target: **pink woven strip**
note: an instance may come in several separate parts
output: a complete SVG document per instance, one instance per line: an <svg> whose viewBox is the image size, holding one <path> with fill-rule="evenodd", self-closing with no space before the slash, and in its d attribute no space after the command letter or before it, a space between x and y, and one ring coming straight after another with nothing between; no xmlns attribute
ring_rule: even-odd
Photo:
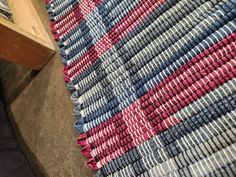
<svg viewBox="0 0 236 177"><path fill-rule="evenodd" d="M165 79L159 84L154 88L151 90L146 94L139 99L137 100L128 107L123 110L123 111L119 113L115 116L111 118L107 121L92 129L88 132L90 136L91 136L97 133L112 123L115 123L116 121L121 119L124 115L128 115L133 114L136 110L135 109L138 105L142 104L142 106L148 105L152 102L150 98L160 90L172 80L178 76L184 71L191 66L192 66L192 62L195 61L201 60L206 56L208 56L215 51L219 49L223 46L229 45L231 42L235 42L236 40L236 33L234 33L232 34L213 46L203 52L194 58L183 66L182 66L180 70L176 71L171 75ZM232 43L230 46L231 50L235 50L235 47ZM225 53L224 49L221 51ZM217 52L218 54L220 53L218 52ZM214 56L215 55L211 56L214 57Z"/></svg>
<svg viewBox="0 0 236 177"><path fill-rule="evenodd" d="M69 65L68 71L66 74L70 77L74 76L78 76L79 74L85 70L100 56L104 53L122 38L132 30L141 22L152 12L159 6L163 3L164 3L164 0L159 0L155 2L151 2L147 0L142 0L127 16L116 25L91 48L79 59L75 63L70 66ZM97 56L94 52L95 49L98 54Z"/></svg>
<svg viewBox="0 0 236 177"><path fill-rule="evenodd" d="M121 123L120 121L121 119L117 120L116 125L113 122L113 129L108 132L106 128L90 137L87 141L88 144L92 142L93 147L97 147L104 143L108 140L111 139L118 134L122 132L122 138L124 138L132 132L132 139L137 138L142 135L145 131L149 130L151 124L151 128L155 126L158 122L156 121L156 117L152 118L148 121L150 125L145 125L143 119L148 118L147 113L149 114L153 112L157 107L161 106L166 102L160 102L167 100L164 98L162 98L162 95L158 96L161 92L161 90L169 89L173 89L173 93L174 92L179 89L180 91L184 89L180 88L178 83L180 82L184 83L185 81L186 75L193 79L188 82L184 88L185 88L192 84L196 81L195 78L201 79L204 75L198 75L204 73L205 75L211 71L207 67L213 66L217 62L222 62L222 65L229 60L221 55L227 55L226 52L230 53L229 49L231 51L235 50L236 43L235 42L222 49L216 52L219 57L217 58L212 55L202 60L193 60L191 68L187 68L187 64L184 71L182 67L182 73L170 82L166 84L170 85L173 84L171 88L166 86L161 89L155 94L154 94L151 102L147 104L148 100L144 101L141 105L137 105L134 109L129 112L125 113L123 117ZM124 128L124 122L125 122L129 130ZM120 129L116 128L120 125ZM189 75L191 71L192 72L191 76ZM200 73L196 73L193 72L195 71ZM145 109L147 111L141 111ZM182 74L185 72L187 74ZM169 91L166 93L170 93ZM177 83L178 85L174 84Z"/></svg>
<svg viewBox="0 0 236 177"><path fill-rule="evenodd" d="M186 92L179 94L172 100L175 105L176 103L176 107L171 107L175 110L173 112L168 110L168 108L164 109L169 112L165 115L169 115L174 113L186 106L186 104L190 104L195 101L199 98L203 96L207 93L215 89L219 86L228 81L236 76L236 59L234 56L234 59L233 59L213 72L212 75L206 77L189 87L186 91ZM146 132L140 137L134 141L128 143L123 146L121 146L122 142L120 141L116 142L115 149L113 145L110 149L104 149L102 155L100 155L101 160L97 163L97 167L100 168L104 165L108 163L110 161L119 157L133 148L149 139L153 137L151 133L152 130L149 130ZM179 122L178 118L174 118L178 121L175 122L171 121L171 117L166 117L167 122L162 124L162 126L160 122L157 127L161 129L156 130L158 134L173 126L177 123ZM163 113L158 108L156 115L156 116ZM169 122L169 124L166 123Z"/></svg>
<svg viewBox="0 0 236 177"><path fill-rule="evenodd" d="M207 87L207 84L210 83L210 79L212 79L213 84L215 84L213 78L211 78L211 74L213 75L218 73L220 74L221 69L226 69L224 68L232 69L229 64L233 65L235 63L228 60L230 59L225 57L212 61L209 57L209 59L195 65L189 70L184 73L189 73L193 70L192 75L186 78L192 78L188 82L182 85L180 83L184 81L180 78L186 79L185 74L181 75L172 82L178 82L179 85L173 85L172 89L179 93L177 93L165 103L160 102L161 99L157 100L155 97L155 106L158 105L156 109L152 110L151 115L142 116L142 114L136 112L135 119L125 115L123 118L125 121L128 128L128 132L124 138L119 137L119 140L113 138L112 141L107 141L102 144L98 147L93 150L93 156L98 155L101 159L118 149L124 144L126 145L132 142L136 147L140 142L140 138L147 132L149 132L149 138L153 135L157 134L166 130L171 127L182 120L177 118L174 119L169 117L181 109L189 104L193 101L195 97L200 98L199 95L201 96L207 93L211 89ZM145 122L149 122L151 124L151 128L147 127L141 122L142 118L149 119ZM229 55L230 58L236 56L235 52ZM222 66L219 70L214 71L216 67ZM194 70L198 70L198 72L194 74ZM206 88L204 90L198 91L204 87ZM221 80L223 84L226 81ZM230 63L228 64L225 64L226 61ZM171 122L175 123L171 126ZM208 77L203 77L204 74ZM204 69L200 68L204 67ZM123 132L121 132L123 136ZM201 76L200 71L202 74Z"/></svg>
<svg viewBox="0 0 236 177"><path fill-rule="evenodd" d="M139 103L129 107L133 109L126 109L124 111L126 118L124 116L120 117L119 114L115 116L117 120L113 118L91 130L89 133L91 135L88 139L93 142L98 138L101 142L105 141L102 145L104 150L99 149L100 147L93 150L92 154L97 156L99 153L100 158L110 158L116 154L117 158L121 154L136 146L154 135L166 130L166 129L171 127L175 124L180 122L181 120L177 118L172 118L171 115L178 111L182 106L186 106L186 104L189 104L200 97L204 94L222 84L228 80L233 77L217 77L219 73L227 69L232 72L230 76L234 76L235 72L235 68L230 67L235 64L233 60L223 66L225 61L226 63L228 58L223 57L221 61L215 62L217 59L215 55L221 56L226 54L228 52L235 50L235 42L229 45L225 48L218 51L213 55L210 55L210 57L204 59L202 63L198 63L198 66L196 63L198 61L206 55L208 55L214 51L219 49L233 41L235 41L235 33L234 33L207 50L202 53L190 61L186 64L178 71L174 73L166 79L154 89L150 92L148 92L149 96L152 96L152 99L156 99L154 103L158 102L157 97L153 95L162 88L166 89L166 85L170 80L177 79L182 79L186 75L180 76L178 75L182 73L195 63L195 69L193 66L192 71L197 70L202 67L208 65L223 65L221 68L220 68L212 73L216 75L214 76L221 82L215 83L215 80L211 80L211 75L206 77L202 78L206 83L203 83L200 79L197 83L195 79L185 85L190 86L183 94L175 96L175 97L169 100L165 100L166 102L164 105L156 104L158 106L162 105L162 108L158 107L155 113L150 114L147 118L151 123L153 127L152 129L149 129L138 122L134 120L142 120L142 116L135 119L129 122L128 126L133 127L133 131L135 129L137 134L134 133L132 137L130 132L125 129L116 129L120 131L114 132L115 136L107 142L102 137L114 129L118 125L114 125L121 120L122 124L123 124L128 116L134 115L134 112L138 115L136 109L136 111L131 111L134 109L140 104L140 100L135 101ZM197 93L200 88L205 88L195 96L190 96L189 94ZM140 105L145 106L150 99L144 99L145 101ZM118 136L121 131L127 135L128 135L125 139L123 134L123 136ZM102 160L102 161L98 163L98 167L102 164L106 164L106 160ZM182 89L179 85L175 85L177 88L171 90L175 90ZM86 153L86 150L90 151L92 149L87 146L84 150ZM154 123L155 118L159 118L158 124ZM235 58L235 52L232 52L230 56ZM207 89L207 83L212 85L212 87ZM85 139L88 137L83 134L81 136L85 136L81 139ZM102 125L109 124L109 127L107 128ZM179 106L172 106L174 105L169 103L171 102ZM95 130L99 128L101 128L100 132ZM88 152L87 151L88 157L92 155ZM115 149L113 146L114 142L116 145ZM162 117L158 117L161 113ZM192 85L190 84L196 82L195 84ZM201 72L207 72L202 70ZM196 76L199 73L195 73ZM174 110L170 110L171 107ZM102 136L96 136L101 134ZM97 147L102 143L99 143ZM165 81L167 83L163 84Z"/></svg>

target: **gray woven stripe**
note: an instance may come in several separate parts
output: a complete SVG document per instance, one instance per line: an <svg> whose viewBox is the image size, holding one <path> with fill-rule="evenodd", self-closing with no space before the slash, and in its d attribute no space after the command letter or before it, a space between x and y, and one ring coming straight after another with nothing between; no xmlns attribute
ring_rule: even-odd
<svg viewBox="0 0 236 177"><path fill-rule="evenodd" d="M235 96L236 88L236 77L226 83L219 87L215 90L207 94L203 97L198 100L185 108L179 111L178 117L186 121L174 127L173 127L165 132L158 135L138 146L137 149L133 149L126 154L103 167L104 172L111 173L110 170L115 171L119 170L118 167L122 164L127 165L127 168L131 168L128 166L132 166L131 159L134 157L138 157L132 160L138 159L144 159L140 166L149 169L144 165L149 163L145 161L145 157L152 162L154 162L154 159L150 160L148 156L156 158L160 158L157 152L158 149L162 149L170 143L173 143L174 141L178 142L178 139L183 136L179 136L185 132L186 135L190 132L185 130L190 128L191 133L191 125L195 129L193 124L189 123L189 119L190 120L194 118L188 119L195 115L197 120L205 120L210 119L208 121L213 119L209 117L217 117L217 114L208 113L210 112L206 108L211 105L222 99L229 97L229 95L234 94ZM179 143L175 143L182 149L185 149L185 142L180 140ZM219 110L218 106L216 106L211 109L214 113L215 110ZM234 109L234 107L230 108L231 107L229 103L226 102L221 104L229 105L230 110ZM199 124L201 122L195 121L195 124ZM182 128L180 128L182 124L186 124ZM199 107L199 105L204 105L204 107ZM223 111L228 111L225 107ZM223 113L219 113L220 116ZM184 128L189 126L189 128ZM204 115L210 116L208 117ZM222 120L218 120L219 122ZM155 156L152 155L155 154Z"/></svg>

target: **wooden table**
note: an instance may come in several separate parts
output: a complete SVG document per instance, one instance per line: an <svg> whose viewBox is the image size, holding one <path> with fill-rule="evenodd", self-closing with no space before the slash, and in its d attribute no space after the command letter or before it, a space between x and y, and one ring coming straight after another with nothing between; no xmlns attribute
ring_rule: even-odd
<svg viewBox="0 0 236 177"><path fill-rule="evenodd" d="M0 59L9 61L37 70L39 70L51 59L55 52L55 49L52 42L41 21L37 13L37 12L32 3L31 0L8 0L9 6L12 11L14 23L8 21L1 17L0 18Z"/></svg>

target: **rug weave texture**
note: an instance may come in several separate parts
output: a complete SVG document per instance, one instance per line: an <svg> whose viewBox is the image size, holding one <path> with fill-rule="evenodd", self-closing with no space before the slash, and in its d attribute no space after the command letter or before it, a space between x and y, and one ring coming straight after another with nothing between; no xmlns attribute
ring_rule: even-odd
<svg viewBox="0 0 236 177"><path fill-rule="evenodd" d="M117 177L196 176L236 176L236 13L236 0L73 0L46 0L46 6L51 23L52 33L60 48L64 70L65 80L75 107L74 113L76 118L74 126L80 132L77 142L82 148L81 152L88 160L86 164L93 169L97 170L96 177Z"/></svg>

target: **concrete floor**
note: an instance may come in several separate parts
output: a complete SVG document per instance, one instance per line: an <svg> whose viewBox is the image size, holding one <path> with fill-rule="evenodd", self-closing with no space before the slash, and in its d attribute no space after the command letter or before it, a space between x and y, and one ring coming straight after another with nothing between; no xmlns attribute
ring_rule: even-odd
<svg viewBox="0 0 236 177"><path fill-rule="evenodd" d="M2 77L6 98L9 105L12 116L12 119L15 124L18 138L29 160L32 164L39 176L60 177L89 177L94 176L94 172L84 165L86 160L87 160L80 155L80 148L77 146L76 141L78 134L73 126L74 121L73 112L73 106L70 100L70 95L66 89L64 80L63 79L63 67L57 48L57 53L41 71L37 73L26 68L3 62L0 63L0 73ZM33 0L42 19L45 24L46 29L49 31L48 19L44 4L45 0Z"/></svg>

